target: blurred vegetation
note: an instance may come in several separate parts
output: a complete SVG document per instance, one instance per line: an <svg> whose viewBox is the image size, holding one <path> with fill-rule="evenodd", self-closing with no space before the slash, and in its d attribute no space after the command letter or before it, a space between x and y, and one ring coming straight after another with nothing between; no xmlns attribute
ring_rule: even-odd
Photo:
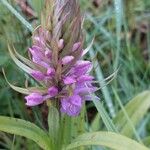
<svg viewBox="0 0 150 150"><path fill-rule="evenodd" d="M150 84L150 1L146 0L90 0L91 1L84 0L80 0L82 10L85 12L85 24L84 24L86 36L86 46L95 37L93 48L86 57L95 63L95 70L93 71L98 81L102 80L114 72L119 67L118 73L115 79L109 84L96 94L100 96L104 106L112 118L121 109L117 100L117 98L125 105L129 100L139 93L145 90L149 90ZM8 42L13 43L19 53L27 56L27 50L31 43L31 33L0 1L0 77L0 115L10 116L20 118L34 122L42 128L45 122L45 116L47 116L47 111L45 106L32 108L31 110L24 105L24 99L22 95L12 90L6 82L2 73L1 69L4 68L8 79L13 85L24 86L28 76L18 69L11 59L8 53L7 46ZM22 0L26 5L26 9L16 0L10 0L9 3L29 22L34 26L38 25L40 21L40 13L42 9L42 0ZM0 132L0 149L17 150L24 150L40 149L33 142L17 136L13 136ZM101 118L97 114L96 109L93 104L87 102L87 110L88 122L85 122L90 129L90 123L94 126L92 127L96 130L103 128L103 123L98 119ZM148 111L144 118L139 123L137 129L138 134L142 137L150 136L150 124L147 123L150 121L150 112ZM112 102L112 106L108 105ZM93 120L95 124L92 124ZM146 138L145 141L149 141Z"/></svg>

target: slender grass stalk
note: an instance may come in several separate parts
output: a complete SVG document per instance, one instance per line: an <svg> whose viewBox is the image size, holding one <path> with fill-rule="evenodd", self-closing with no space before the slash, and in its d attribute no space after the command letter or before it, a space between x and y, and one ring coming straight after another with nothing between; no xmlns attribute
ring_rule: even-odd
<svg viewBox="0 0 150 150"><path fill-rule="evenodd" d="M92 100L98 112L101 116L104 123L108 131L117 132L118 132L114 124L109 116L106 111L104 107L99 100L95 99L95 97L89 90L89 93L92 98Z"/></svg>
<svg viewBox="0 0 150 150"><path fill-rule="evenodd" d="M109 112L112 118L113 117L114 119L115 115L115 112L112 100L108 89L106 85L103 89L102 87L102 92L104 96L107 106L109 110ZM101 68L101 67L98 61L96 59L93 63L93 65L97 67L96 71L95 69L96 76L98 80L98 81L102 81L103 79L104 82L102 82L100 83L100 87L107 84L106 83L105 84L104 78ZM93 59L95 55L94 52L94 51L92 48L89 52L90 58Z"/></svg>
<svg viewBox="0 0 150 150"><path fill-rule="evenodd" d="M115 126L109 116L104 108L104 107L100 101L93 99L93 104L94 102L95 106L100 114L105 125L108 130L108 131L117 132L118 132Z"/></svg>
<svg viewBox="0 0 150 150"><path fill-rule="evenodd" d="M35 31L34 30L31 24L22 16L6 1L8 0L1 0L2 4L9 9L10 12L16 16L16 18L18 18L25 27L28 28L29 31L31 32Z"/></svg>
<svg viewBox="0 0 150 150"><path fill-rule="evenodd" d="M148 27L147 37L147 41L148 45L147 43L148 49L148 53L149 59L150 61L150 29Z"/></svg>
<svg viewBox="0 0 150 150"><path fill-rule="evenodd" d="M11 147L11 150L14 150L14 146L16 138L15 134L14 136L13 134L13 139Z"/></svg>
<svg viewBox="0 0 150 150"><path fill-rule="evenodd" d="M119 63L119 59L121 48L121 43L120 39L121 41L120 35L121 37L121 32L122 18L123 11L122 0L114 0L114 4L116 17L116 30L117 44L116 59L115 60L114 69L117 69Z"/></svg>
<svg viewBox="0 0 150 150"><path fill-rule="evenodd" d="M130 127L131 127L136 138L140 143L142 143L141 139L136 130L133 124L126 111L121 101L114 88L113 87L113 91L117 101L119 104L119 105L121 108L126 118L130 125Z"/></svg>
<svg viewBox="0 0 150 150"><path fill-rule="evenodd" d="M107 86L106 86L102 88L102 92L104 96L107 106L109 110L109 112L112 118L113 117L114 119L115 115L115 110L114 109L112 100L108 90ZM99 61L95 61L95 66L98 66L96 70L96 76L99 81L104 80L104 77L102 72L101 67L98 62ZM91 57L92 56L94 56L94 54L92 50L90 52ZM106 85L106 84L104 81L102 84L102 81L100 87L102 85Z"/></svg>

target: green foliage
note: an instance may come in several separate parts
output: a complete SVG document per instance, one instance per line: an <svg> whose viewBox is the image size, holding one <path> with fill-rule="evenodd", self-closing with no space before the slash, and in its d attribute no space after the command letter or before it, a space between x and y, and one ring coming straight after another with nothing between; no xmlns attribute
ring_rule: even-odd
<svg viewBox="0 0 150 150"><path fill-rule="evenodd" d="M91 133L87 133L80 136L76 139L68 146L67 146L66 150L68 150L76 148L82 146L97 145L101 146L105 146L112 149L117 150L135 150L133 149L140 150L147 150L149 149L133 140L121 135L111 132L95 132Z"/></svg>
<svg viewBox="0 0 150 150"><path fill-rule="evenodd" d="M18 135L23 136L30 139L34 141L42 148L46 150L51 150L52 148L52 142L49 136L43 131L38 127L32 123L19 119L12 118L8 117L4 117L0 116L0 131L3 131L9 133Z"/></svg>
<svg viewBox="0 0 150 150"><path fill-rule="evenodd" d="M32 32L33 32L33 28L31 24L26 21L15 9L5 0L1 0L1 1L12 13L13 14L19 19L22 23L23 24Z"/></svg>
<svg viewBox="0 0 150 150"><path fill-rule="evenodd" d="M150 92L148 91L146 91L138 95L134 98L125 106L125 110L134 127L136 127L143 118L144 116L147 112L150 106ZM129 137L132 137L133 136L133 132L129 121L124 114L122 110L121 110L117 115L115 119L115 123L120 132L125 135Z"/></svg>
<svg viewBox="0 0 150 150"><path fill-rule="evenodd" d="M118 150L128 149L147 150L146 146L150 147L150 140L149 136L150 132L148 128L149 121L150 91L141 92L149 88L150 82L149 78L150 74L150 67L149 63L150 55L148 49L150 46L148 33L149 30L147 26L142 31L142 23L146 24L149 20L150 2L147 0L142 1L138 0L129 1L115 0L114 1L102 0L99 7L95 7L91 1L81 0L81 7L85 14L85 22L84 26L87 39L87 45L95 37L92 47L84 58L93 60L94 68L93 73L96 77L97 81L97 86L104 87L96 93L101 99L100 101L94 100L94 104L87 103L80 117L72 118L63 115L60 120L56 110L52 108L49 114L49 135L45 129L47 121L47 114L42 113L47 113L48 109L44 107L37 107L33 109L27 109L24 103L23 96L12 90L6 82L1 71L0 74L0 114L2 115L20 118L33 122L44 129L42 130L36 126L28 122L22 120L18 120L10 118L0 117L0 130L9 133L24 136L33 140L42 147L49 145L47 148L51 147L49 136L56 137L54 149L62 149L69 145L67 149L75 148L80 150L87 149L87 147L78 147L87 145L89 149L95 150L104 149L100 147L106 147ZM18 54L13 50L11 55L18 63L18 57L20 60L20 54L26 55L27 48L31 45L31 38L30 31L34 31L32 27L40 23L41 10L43 6L43 0L28 0L29 5L31 6L37 15L37 19L30 20L15 2L1 0L0 3L0 62L0 67L4 67L8 80L15 89L16 81L18 86L24 86L25 82L29 77L23 78L22 72L18 71L10 58L7 48L8 41L12 43L19 52ZM13 136L0 132L0 148L17 150L22 149L22 144L25 149L41 149L29 140L25 140L19 136ZM102 80L114 72L119 65L120 67L117 76L112 83L108 85ZM30 85L35 84L32 80L28 80ZM102 132L107 130L117 133L107 132ZM88 133L85 132L100 131L100 132ZM144 41L140 41L142 35ZM60 129L58 126L58 122L60 122ZM57 136L53 132L58 132ZM134 139L138 140L139 143L133 140ZM139 144L140 142L146 145ZM91 147L90 145L96 145ZM94 113L92 112L94 108Z"/></svg>
<svg viewBox="0 0 150 150"><path fill-rule="evenodd" d="M57 145L57 143L58 145L57 140L59 136L59 132L60 126L59 125L60 121L59 118L59 114L58 110L54 107L53 106L49 106L48 122L49 129L49 133L52 138L53 142L53 143Z"/></svg>

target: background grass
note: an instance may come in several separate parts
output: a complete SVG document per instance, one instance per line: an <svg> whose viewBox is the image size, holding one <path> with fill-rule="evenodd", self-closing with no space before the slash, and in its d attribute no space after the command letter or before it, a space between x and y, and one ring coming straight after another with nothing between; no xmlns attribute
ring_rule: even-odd
<svg viewBox="0 0 150 150"><path fill-rule="evenodd" d="M94 45L86 57L94 62L95 69L93 72L98 81L97 85L101 87L104 83L99 82L114 72L119 66L119 72L114 80L97 93L101 99L103 106L111 118L115 117L115 116L121 108L120 107L119 102L124 105L129 102L129 100L142 91L149 89L150 81L150 1L146 0L140 1L142 0L96 0L94 1L80 0L82 10L85 12L85 24L84 24L86 36L86 45L88 45L95 36ZM24 78L24 73L17 68L9 56L7 48L7 42L10 41L14 44L19 53L26 55L27 48L31 45L31 33L0 1L0 68L4 67L6 72L7 77L11 83L16 84L20 86L24 86L27 75ZM47 114L47 110L40 107L36 107L32 109L28 109L24 104L24 99L22 95L12 90L6 82L1 71L0 72L0 115L10 116L20 118L34 122L41 127L44 128L45 120L42 118ZM14 150L25 149L29 150L38 149L37 145L30 141L22 138L17 136L13 136L0 132L0 149L9 149ZM40 22L39 20L40 12L42 8L42 0L28 0L29 6L36 12L36 16L27 15L17 3L12 0L10 3L24 18L34 26ZM91 127L94 130L103 130L103 124L100 120L100 116L97 113L93 103L87 103L87 112L88 120L86 123L88 131ZM149 110L143 119L142 119L135 132L142 137L150 136L150 124L147 123L150 121L150 114Z"/></svg>

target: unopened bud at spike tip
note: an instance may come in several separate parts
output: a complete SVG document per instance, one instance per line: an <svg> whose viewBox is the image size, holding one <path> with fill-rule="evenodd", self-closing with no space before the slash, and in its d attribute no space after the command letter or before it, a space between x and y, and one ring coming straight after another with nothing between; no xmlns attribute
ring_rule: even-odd
<svg viewBox="0 0 150 150"><path fill-rule="evenodd" d="M64 40L62 39L60 39L58 43L58 47L60 50L64 48Z"/></svg>
<svg viewBox="0 0 150 150"><path fill-rule="evenodd" d="M73 53L74 51L78 50L81 45L81 42L78 42L74 44L72 49Z"/></svg>

